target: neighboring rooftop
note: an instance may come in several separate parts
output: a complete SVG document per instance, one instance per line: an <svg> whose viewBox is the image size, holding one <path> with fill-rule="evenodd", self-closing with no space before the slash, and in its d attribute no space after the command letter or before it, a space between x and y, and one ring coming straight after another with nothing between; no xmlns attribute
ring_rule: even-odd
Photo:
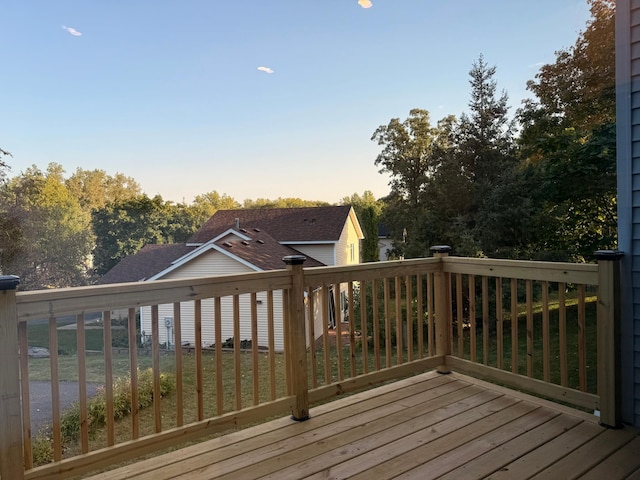
<svg viewBox="0 0 640 480"><path fill-rule="evenodd" d="M247 209L219 210L186 242L190 244L202 244L217 236L230 228L242 228L248 225L268 233L280 243L316 241L337 241L340 237L351 208L349 205L341 206L294 208Z"/></svg>
<svg viewBox="0 0 640 480"><path fill-rule="evenodd" d="M268 234L260 229L247 226L246 228L241 228L238 232L245 236L250 237L250 240L228 240L215 242L215 246L263 270L272 270L286 268L282 257L293 255L302 255L299 251L286 245L281 244ZM308 256L304 264L305 267L324 266L324 264Z"/></svg>
<svg viewBox="0 0 640 480"><path fill-rule="evenodd" d="M181 257L195 249L184 244L147 244L135 254L131 255L124 258L97 281L97 284L107 284L143 281L162 271L170 266L174 260Z"/></svg>

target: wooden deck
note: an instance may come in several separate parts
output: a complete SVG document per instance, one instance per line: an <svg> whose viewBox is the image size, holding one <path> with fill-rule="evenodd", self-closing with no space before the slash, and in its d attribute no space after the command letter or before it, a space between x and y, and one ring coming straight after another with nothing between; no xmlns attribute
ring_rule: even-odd
<svg viewBox="0 0 640 480"><path fill-rule="evenodd" d="M431 478L454 479L480 478L503 479L603 479L640 478L640 432L630 428L611 430L599 426L590 415L457 374L441 375L432 372L390 384L313 408L309 421L299 422L284 418L239 431L131 465L90 477L94 480L135 479L187 479L191 480L272 478L280 480L305 478L328 479L350 478L365 479L409 478L422 480Z"/></svg>

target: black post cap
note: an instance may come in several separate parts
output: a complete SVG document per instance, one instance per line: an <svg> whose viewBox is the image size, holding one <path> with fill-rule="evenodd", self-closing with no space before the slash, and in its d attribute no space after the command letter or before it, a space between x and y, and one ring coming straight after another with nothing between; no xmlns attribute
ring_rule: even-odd
<svg viewBox="0 0 640 480"><path fill-rule="evenodd" d="M449 253L452 249L452 247L447 245L438 245L430 247L430 251L434 253Z"/></svg>
<svg viewBox="0 0 640 480"><path fill-rule="evenodd" d="M19 277L15 275L0 275L0 290L12 290L16 289L20 281Z"/></svg>
<svg viewBox="0 0 640 480"><path fill-rule="evenodd" d="M624 252L617 250L599 250L594 253L595 257L598 261L615 261L620 260L624 256Z"/></svg>
<svg viewBox="0 0 640 480"><path fill-rule="evenodd" d="M285 264L288 265L300 265L304 263L306 261L307 257L303 255L289 255L291 256L286 256L282 259Z"/></svg>

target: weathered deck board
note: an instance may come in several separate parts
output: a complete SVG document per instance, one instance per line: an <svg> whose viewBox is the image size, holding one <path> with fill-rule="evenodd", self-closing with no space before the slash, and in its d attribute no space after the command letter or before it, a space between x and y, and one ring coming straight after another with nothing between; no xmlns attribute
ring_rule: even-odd
<svg viewBox="0 0 640 480"><path fill-rule="evenodd" d="M490 478L497 480L511 478L606 478L612 480L638 476L640 471L640 438L634 429L608 430L599 426L591 416L457 374L445 375L427 373L312 408L310 421L299 422L283 418L233 433L91 477L92 480L128 480L270 478L281 480L307 478L358 478L362 479L407 478L423 479Z"/></svg>

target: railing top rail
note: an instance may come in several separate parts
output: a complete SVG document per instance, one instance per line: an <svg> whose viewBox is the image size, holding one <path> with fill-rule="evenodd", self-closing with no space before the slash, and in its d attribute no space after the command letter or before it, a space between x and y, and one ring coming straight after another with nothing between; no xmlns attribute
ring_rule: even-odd
<svg viewBox="0 0 640 480"><path fill-rule="evenodd" d="M231 295L290 288L291 284L290 274L285 270L203 277L145 282L125 283L22 292L17 292L16 297L18 320L23 321L74 314L81 312L95 312L157 304L170 303Z"/></svg>
<svg viewBox="0 0 640 480"><path fill-rule="evenodd" d="M493 277L514 278L518 279L572 283L598 286L598 264L583 264L560 262L546 262L519 260L511 260L480 258L450 257L442 258L444 272L459 273Z"/></svg>
<svg viewBox="0 0 640 480"><path fill-rule="evenodd" d="M304 272L305 287L314 287L326 284L377 279L388 277L434 272L440 269L440 258L424 258L420 259L397 260L365 263L356 265L306 268Z"/></svg>

